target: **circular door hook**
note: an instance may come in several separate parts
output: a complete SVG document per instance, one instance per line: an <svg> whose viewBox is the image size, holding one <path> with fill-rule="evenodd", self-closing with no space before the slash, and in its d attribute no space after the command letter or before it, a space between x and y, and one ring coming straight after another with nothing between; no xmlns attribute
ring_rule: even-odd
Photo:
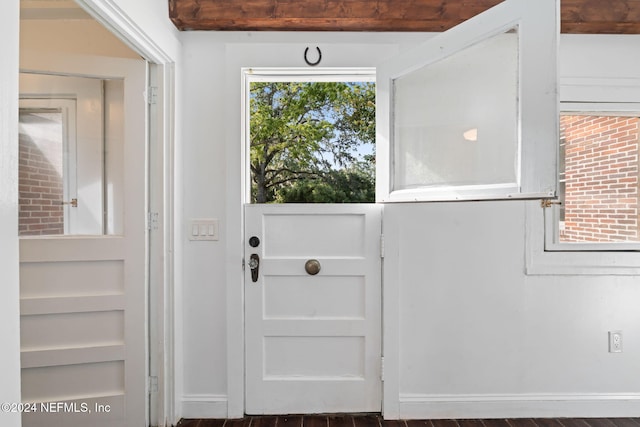
<svg viewBox="0 0 640 427"><path fill-rule="evenodd" d="M314 66L318 65L321 61L322 59L322 55L321 51L319 47L315 47L318 53L318 59L314 62L309 61L308 56L309 47L308 46L305 50L304 55L304 59L306 63L310 66Z"/></svg>

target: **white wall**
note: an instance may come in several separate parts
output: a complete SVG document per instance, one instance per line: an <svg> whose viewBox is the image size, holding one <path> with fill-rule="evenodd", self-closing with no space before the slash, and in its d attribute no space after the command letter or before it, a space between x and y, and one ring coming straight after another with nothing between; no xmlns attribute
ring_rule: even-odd
<svg viewBox="0 0 640 427"><path fill-rule="evenodd" d="M638 416L640 412L640 386L636 374L640 357L640 311L637 306L640 296L640 281L637 276L611 275L525 275L526 219L535 220L533 233L543 233L539 202L508 201L504 202L450 203L385 205L385 224L398 231L396 243L399 252L386 259L398 273L400 305L399 390L399 414L403 417L616 416ZM595 93L590 86L604 84L603 79L615 79L615 84L640 85L640 61L635 53L640 45L638 36L562 36L560 64L561 83L572 83L571 90L561 87L561 100L575 100L579 93ZM607 331L620 329L624 332L625 348L622 354L609 354ZM633 93L639 92L626 87L626 96Z"/></svg>
<svg viewBox="0 0 640 427"><path fill-rule="evenodd" d="M185 40L196 34L181 34L183 42L183 97L186 107L183 113L182 175L181 206L184 222L176 222L176 228L185 228L188 218L218 218L220 222L220 242L188 242L184 236L182 241L176 240L183 250L182 276L175 275L182 294L182 328L175 333L182 338L184 391L176 404L183 405L183 417L209 417L226 415L226 337L225 248L226 234L225 199L226 173L224 136L225 122L225 103L221 100L225 85L224 45L206 42L189 48Z"/></svg>
<svg viewBox="0 0 640 427"><path fill-rule="evenodd" d="M3 44L3 58L0 62L0 243L0 270L2 274L2 296L0 300L0 335L2 339L2 349L0 355L0 402L20 402L19 292L18 235L18 173L17 169L18 145L18 72L19 46L19 0L10 0L3 3L3 8L0 17L0 38ZM20 413L5 413L3 410L0 414L0 424L8 427L21 426Z"/></svg>
<svg viewBox="0 0 640 427"><path fill-rule="evenodd" d="M407 418L414 417L621 416L639 415L640 388L635 375L640 355L640 316L636 303L640 297L639 278L627 276L525 276L525 204L539 210L539 202L503 202L418 204L385 206L385 224L398 230L399 252L385 262L398 262L400 294L400 415ZM624 330L625 348L622 354L607 353L607 330Z"/></svg>
<svg viewBox="0 0 640 427"><path fill-rule="evenodd" d="M240 337L227 337L227 309L237 325L242 325L242 301L237 299L237 291L228 296L227 288L241 286L240 217L241 213L240 128L240 66L305 66L303 55L306 46L320 46L323 51L322 66L362 67L375 65L376 61L397 51L397 43L388 43L389 37L405 43L422 37L418 35L297 33L292 39L292 33L182 33L184 77L184 127L182 152L184 173L183 214L185 219L211 217L220 219L221 240L217 242L190 242L183 238L184 256L182 282L183 303L184 377L183 416L188 417L218 417L227 415L227 394L233 395L233 416L241 415L242 395L237 395L242 380L242 357L234 357L227 363L227 340ZM229 367L231 384L226 384Z"/></svg>
<svg viewBox="0 0 640 427"><path fill-rule="evenodd" d="M385 224L398 233L386 236L386 246L398 248L398 256L388 255L385 263L393 263L398 275L384 286L398 286L400 301L399 394L390 397L405 417L576 415L640 415L640 386L637 381L637 362L640 358L640 311L634 306L640 295L637 276L525 276L525 201L385 205ZM228 396L231 400L228 414L237 416L241 407L242 357L228 358L227 341L238 348L240 337L226 336L229 325L232 332L242 327L242 302L234 288L240 285L240 66L304 66L302 55L305 46L321 46L324 66L368 66L428 35L423 34L279 33L180 33L184 51L182 163L183 218L213 217L220 219L221 241L215 242L180 241L184 254L181 279L183 318L184 384L183 417L226 417ZM636 72L637 37L563 37L562 76L602 76ZM615 355L607 353L607 330L623 329L625 338L625 353ZM604 54L613 62L600 60Z"/></svg>

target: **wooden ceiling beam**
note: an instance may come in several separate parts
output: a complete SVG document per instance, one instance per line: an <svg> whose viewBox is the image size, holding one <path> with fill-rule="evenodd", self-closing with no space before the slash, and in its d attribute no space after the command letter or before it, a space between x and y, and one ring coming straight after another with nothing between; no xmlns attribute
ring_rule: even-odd
<svg viewBox="0 0 640 427"><path fill-rule="evenodd" d="M175 26L181 30L257 31L411 31L440 32L460 23L497 4L503 0L168 0L170 17ZM562 33L640 34L640 0L562 0Z"/></svg>

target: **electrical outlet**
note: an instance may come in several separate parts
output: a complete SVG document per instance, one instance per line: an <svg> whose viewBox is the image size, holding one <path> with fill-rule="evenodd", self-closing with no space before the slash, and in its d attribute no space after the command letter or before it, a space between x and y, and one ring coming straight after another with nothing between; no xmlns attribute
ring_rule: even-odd
<svg viewBox="0 0 640 427"><path fill-rule="evenodd" d="M608 331L609 341L609 353L621 353L623 350L622 331Z"/></svg>

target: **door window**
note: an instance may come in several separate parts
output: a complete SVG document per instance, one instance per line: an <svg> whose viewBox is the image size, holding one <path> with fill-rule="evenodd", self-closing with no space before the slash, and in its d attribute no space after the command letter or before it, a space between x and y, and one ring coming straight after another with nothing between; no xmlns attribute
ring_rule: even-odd
<svg viewBox="0 0 640 427"><path fill-rule="evenodd" d="M518 97L518 38L517 29L500 34L435 63L402 76L393 81L394 131L394 190L472 186L504 186L517 187L520 143L518 129L519 114Z"/></svg>
<svg viewBox="0 0 640 427"><path fill-rule="evenodd" d="M535 7L523 0L508 0L452 29L404 52L379 66L377 75L378 103L377 113L378 137L377 201L387 202L532 198L549 198L555 196L557 183L557 135L558 131L557 56L559 25L559 1L553 0L537 1Z"/></svg>
<svg viewBox="0 0 640 427"><path fill-rule="evenodd" d="M375 201L375 84L370 76L330 74L326 76L310 75L261 75L253 70L246 76L247 82L248 155L247 160L249 165L250 199L252 203L371 203Z"/></svg>
<svg viewBox="0 0 640 427"><path fill-rule="evenodd" d="M19 147L19 236L48 235L97 235L122 233L123 201L123 175L122 171L124 138L123 94L124 88L122 80L108 80L69 76L58 76L20 73Z"/></svg>
<svg viewBox="0 0 640 427"><path fill-rule="evenodd" d="M77 199L76 193L69 190L74 187L73 178L69 171L69 164L74 162L72 155L75 151L75 101L69 100L22 101L19 113L19 235L56 235L69 233L69 210Z"/></svg>

